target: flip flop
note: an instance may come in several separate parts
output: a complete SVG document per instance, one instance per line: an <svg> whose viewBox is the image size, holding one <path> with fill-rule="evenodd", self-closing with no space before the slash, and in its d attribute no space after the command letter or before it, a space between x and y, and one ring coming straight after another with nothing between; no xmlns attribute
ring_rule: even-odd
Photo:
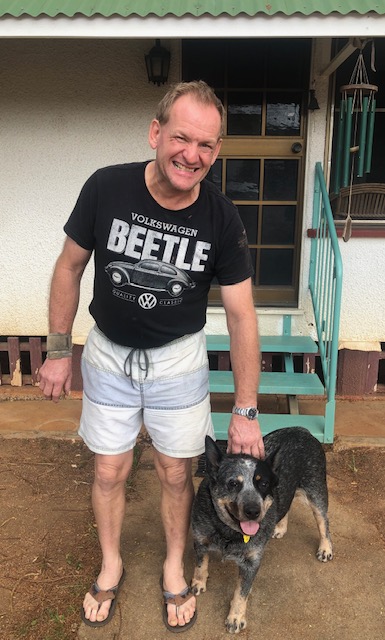
<svg viewBox="0 0 385 640"><path fill-rule="evenodd" d="M102 603L108 600L111 600L111 604L108 615L103 621L92 621L86 618L83 607L81 607L81 617L83 622L90 627L102 627L110 622L114 614L117 601L117 596L126 576L124 567L122 574L118 584L114 587L108 590L101 590L97 583L98 582L93 583L88 593L99 603L98 611Z"/></svg>
<svg viewBox="0 0 385 640"><path fill-rule="evenodd" d="M197 611L195 610L194 614L190 621L183 626L179 625L173 626L168 623L168 616L167 605L172 604L176 606L176 612L178 615L178 608L194 596L190 587L187 587L178 594L174 594L164 590L163 583L163 574L160 579L160 584L163 595L163 622L168 630L173 633L181 633L187 631L195 624L197 616Z"/></svg>

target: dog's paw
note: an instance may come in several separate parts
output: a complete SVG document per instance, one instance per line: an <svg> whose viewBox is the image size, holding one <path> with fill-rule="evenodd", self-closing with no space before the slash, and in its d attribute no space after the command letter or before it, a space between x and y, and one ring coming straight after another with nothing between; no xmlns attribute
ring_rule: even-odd
<svg viewBox="0 0 385 640"><path fill-rule="evenodd" d="M288 523L288 514L286 514L276 525L274 531L272 535L272 538L279 539L283 538L287 531Z"/></svg>
<svg viewBox="0 0 385 640"><path fill-rule="evenodd" d="M191 582L191 590L194 595L197 596L205 592L206 591L207 585L206 581L200 580L199 580L194 577Z"/></svg>
<svg viewBox="0 0 385 640"><path fill-rule="evenodd" d="M234 616L230 614L226 620L226 621L225 625L228 632L236 634L245 629L247 625L246 619L244 617L238 616Z"/></svg>
<svg viewBox="0 0 385 640"><path fill-rule="evenodd" d="M322 562L327 562L333 559L333 552L331 543L329 541L325 541L318 549L316 555L317 559Z"/></svg>

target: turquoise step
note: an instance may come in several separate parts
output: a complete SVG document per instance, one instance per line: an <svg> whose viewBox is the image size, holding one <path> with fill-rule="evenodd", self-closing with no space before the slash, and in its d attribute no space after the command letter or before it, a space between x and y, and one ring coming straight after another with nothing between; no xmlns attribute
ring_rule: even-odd
<svg viewBox="0 0 385 640"><path fill-rule="evenodd" d="M325 417L321 415L311 415L271 414L259 414L258 419L263 435L284 427L301 426L307 428L320 442L324 442ZM224 413L214 412L211 414L213 422L215 435L218 440L227 440L228 429L231 417L231 413Z"/></svg>
<svg viewBox="0 0 385 640"><path fill-rule="evenodd" d="M318 345L308 336L287 336L260 336L260 351L266 353L293 353L301 354L318 352ZM229 335L206 335L207 351L230 351L230 342Z"/></svg>
<svg viewBox="0 0 385 640"><path fill-rule="evenodd" d="M293 373L283 372L261 372L260 377L260 383L258 392L261 394L292 395L324 395L324 388L319 378L316 374ZM215 393L234 393L234 386L233 373L230 371L209 371L209 382L210 392Z"/></svg>

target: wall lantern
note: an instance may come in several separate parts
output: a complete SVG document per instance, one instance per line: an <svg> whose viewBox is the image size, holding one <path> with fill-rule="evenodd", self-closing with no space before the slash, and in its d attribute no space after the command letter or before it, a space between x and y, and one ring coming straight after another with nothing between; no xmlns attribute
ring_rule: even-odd
<svg viewBox="0 0 385 640"><path fill-rule="evenodd" d="M145 57L146 68L149 82L152 82L158 86L167 82L170 64L170 52L160 45L160 40L156 38L156 44Z"/></svg>

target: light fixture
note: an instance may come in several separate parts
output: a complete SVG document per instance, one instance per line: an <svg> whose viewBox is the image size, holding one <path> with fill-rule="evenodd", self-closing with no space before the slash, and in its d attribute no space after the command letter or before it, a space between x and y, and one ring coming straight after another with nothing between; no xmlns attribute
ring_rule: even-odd
<svg viewBox="0 0 385 640"><path fill-rule="evenodd" d="M315 89L310 89L309 92L310 96L309 97L308 110L310 110L312 111L320 109L318 101L315 95Z"/></svg>
<svg viewBox="0 0 385 640"><path fill-rule="evenodd" d="M160 40L156 38L156 44L145 57L146 68L149 82L152 82L158 86L167 82L170 64L170 52L160 45Z"/></svg>

